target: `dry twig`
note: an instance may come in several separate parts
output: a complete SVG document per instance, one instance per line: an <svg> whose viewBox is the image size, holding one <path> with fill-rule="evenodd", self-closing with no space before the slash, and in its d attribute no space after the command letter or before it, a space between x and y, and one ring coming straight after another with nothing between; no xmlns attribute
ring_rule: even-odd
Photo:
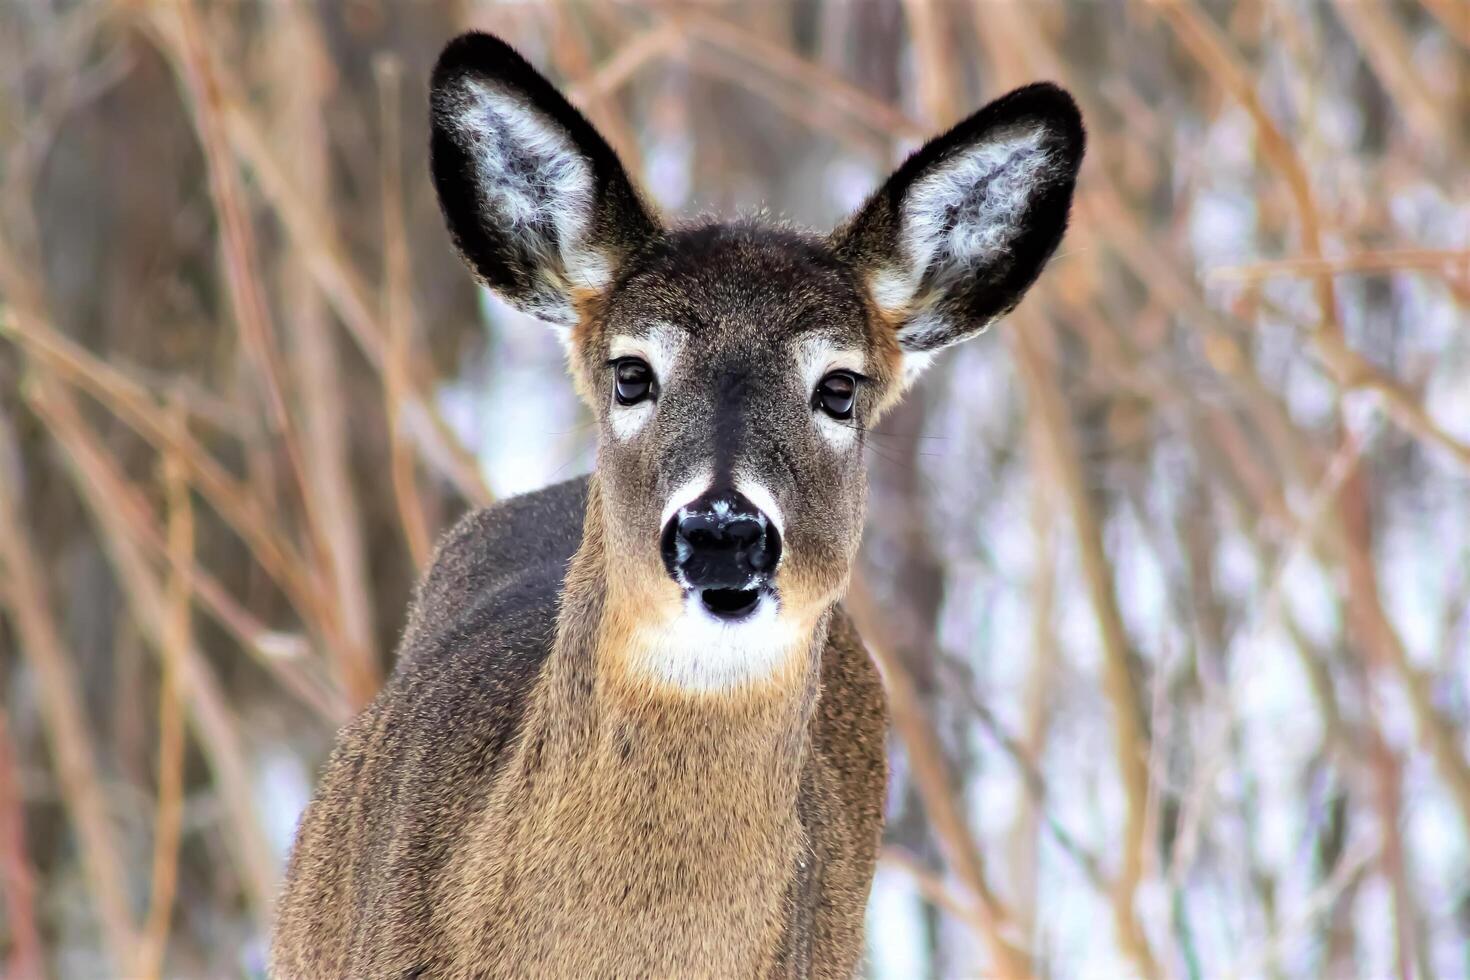
<svg viewBox="0 0 1470 980"><path fill-rule="evenodd" d="M151 979L160 976L172 918L177 880L183 806L184 735L179 682L180 667L191 641L190 611L193 591L190 573L193 566L194 540L193 513L183 467L176 460L164 458L163 474L168 505L168 547L172 560L165 595L167 617L162 639L159 702L158 793L154 824L154 843L149 907L137 963L137 975Z"/></svg>
<svg viewBox="0 0 1470 980"><path fill-rule="evenodd" d="M55 771L79 839L82 863L90 884L105 945L116 969L126 969L134 948L134 928L129 907L126 866L101 782L92 737L85 719L73 654L64 646L43 578L45 566L32 542L19 491L26 484L10 420L0 414L0 571L0 588L22 653L35 673Z"/></svg>

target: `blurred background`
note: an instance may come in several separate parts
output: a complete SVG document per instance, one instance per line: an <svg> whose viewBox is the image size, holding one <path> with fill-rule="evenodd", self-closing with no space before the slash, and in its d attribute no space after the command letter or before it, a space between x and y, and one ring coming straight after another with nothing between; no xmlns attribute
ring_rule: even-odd
<svg viewBox="0 0 1470 980"><path fill-rule="evenodd" d="M589 470L595 447L551 333L476 289L451 249L426 174L426 74L445 40L470 27L499 31L567 88L670 216L766 212L825 230L839 220L917 143L1013 85L1049 77L1075 92L1092 131L1071 233L1039 286L1004 326L946 355L870 441L872 518L851 604L887 677L894 714L889 829L870 907L869 976L1466 977L1470 970L1470 10L1467 0L1171 0L613 3L7 0L0 8L0 966L6 975L261 977L272 900L295 824L336 729L383 681L413 584L438 534L467 509Z"/></svg>

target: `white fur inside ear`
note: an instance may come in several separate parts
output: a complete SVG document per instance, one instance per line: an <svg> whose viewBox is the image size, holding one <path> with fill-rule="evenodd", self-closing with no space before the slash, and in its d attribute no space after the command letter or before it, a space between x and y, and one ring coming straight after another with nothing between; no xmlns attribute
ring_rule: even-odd
<svg viewBox="0 0 1470 980"><path fill-rule="evenodd" d="M1049 182L1057 167L1044 127L1006 129L938 164L913 184L902 201L898 263L875 272L869 283L875 301L888 316L901 317L915 313L926 297L917 296L922 285L940 295L948 284L1006 256L1022 229L1022 221L1035 194ZM916 320L904 333L920 326Z"/></svg>
<svg viewBox="0 0 1470 980"><path fill-rule="evenodd" d="M938 351L934 350L903 351L901 362L901 390L906 390L930 365L937 355Z"/></svg>
<svg viewBox="0 0 1470 980"><path fill-rule="evenodd" d="M537 261L539 275L546 277L527 305L528 311L553 323L571 324L577 321L569 293L571 289L601 290L611 282L612 270L608 256L590 245L595 189L591 165L560 127L517 97L475 78L464 79L461 96L449 117L475 164L479 191L487 212L484 221L498 223L498 230L517 241Z"/></svg>
<svg viewBox="0 0 1470 980"><path fill-rule="evenodd" d="M900 329L900 342L904 349L905 369L905 381L910 380L908 362L911 355L922 352L931 354L945 344L945 338L954 332L942 310L927 308L911 317ZM932 357L917 363L919 371L928 366Z"/></svg>

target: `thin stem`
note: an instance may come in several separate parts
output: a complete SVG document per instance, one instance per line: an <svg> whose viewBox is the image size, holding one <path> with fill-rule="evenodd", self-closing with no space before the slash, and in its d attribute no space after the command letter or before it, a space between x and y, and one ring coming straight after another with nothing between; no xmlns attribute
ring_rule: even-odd
<svg viewBox="0 0 1470 980"><path fill-rule="evenodd" d="M176 459L166 457L163 466L166 498L168 502L168 548L172 561L165 591L166 617L160 654L158 794L154 823L154 841L149 907L144 926L137 971L141 977L153 979L161 975L173 911L177 878L183 807L184 730L179 674L191 637L190 613L193 587L194 520L184 468Z"/></svg>
<svg viewBox="0 0 1470 980"><path fill-rule="evenodd" d="M0 572L0 595L8 608L22 657L36 674L41 709L60 789L78 836L83 868L88 878L105 947L117 971L127 971L135 946L134 926L129 908L125 861L100 778L92 736L86 722L73 655L63 642L41 572L46 567L32 542L19 493L25 483L24 474L10 464L20 459L9 419L0 414Z"/></svg>

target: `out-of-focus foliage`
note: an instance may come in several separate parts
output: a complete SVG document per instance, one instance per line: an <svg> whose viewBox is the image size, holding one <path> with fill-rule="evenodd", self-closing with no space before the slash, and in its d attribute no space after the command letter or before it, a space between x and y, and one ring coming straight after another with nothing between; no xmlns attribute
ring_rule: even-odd
<svg viewBox="0 0 1470 980"><path fill-rule="evenodd" d="M0 894L0 951L7 975L260 975L271 901L294 822L335 729L384 677L414 577L436 535L468 507L588 468L592 438L547 332L476 292L450 249L426 178L426 73L442 43L469 26L502 32L568 87L670 215L764 211L828 228L917 142L1012 85L1049 77L1073 88L1092 132L1072 231L1037 291L992 335L945 356L870 443L873 491L865 558L851 602L888 673L896 713L890 832L871 907L869 972L881 976L962 976L1017 969L1046 975L1464 975L1470 971L1470 146L1470 5L1461 0L1182 0L608 3L11 0L0 7Z"/></svg>

